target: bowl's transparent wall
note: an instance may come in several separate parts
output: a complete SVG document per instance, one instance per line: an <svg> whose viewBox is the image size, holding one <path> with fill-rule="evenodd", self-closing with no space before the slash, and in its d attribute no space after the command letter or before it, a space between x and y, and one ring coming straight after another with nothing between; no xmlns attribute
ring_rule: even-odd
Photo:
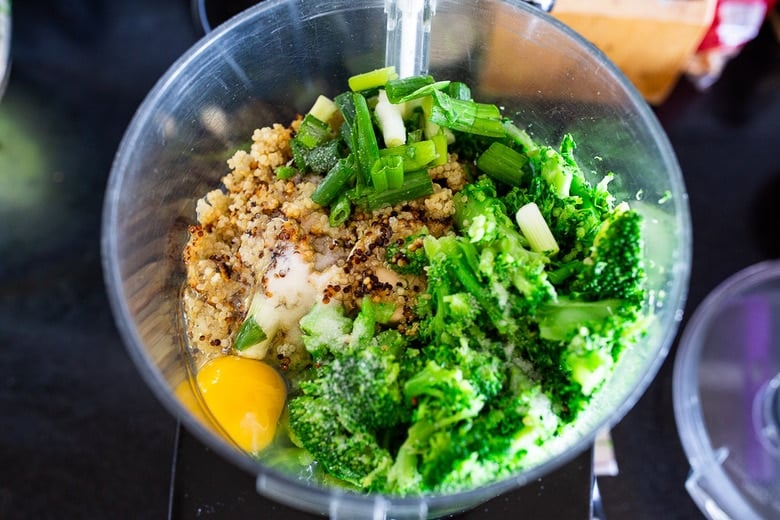
<svg viewBox="0 0 780 520"><path fill-rule="evenodd" d="M334 95L344 89L348 75L384 65L384 1L276 1L269 0L223 25L200 42L171 68L145 100L128 130L116 158L106 198L103 247L107 283L119 325L130 352L147 382L170 410L180 415L188 428L225 457L248 470L258 472L255 463L203 427L182 405L172 391L188 376L183 356L178 294L184 277L180 256L197 199L216 186L234 149L248 146L253 129L276 122L288 123L297 113L305 112L319 93ZM388 502L380 498L350 497L331 490L296 489L297 483L266 470L257 482L261 490L296 506L334 514L390 507L399 514L434 515L466 508L539 475L568 460L586 447L597 429L620 419L641 394L663 359L676 329L687 285L690 242L687 202L679 169L667 141L647 106L610 63L599 53L556 22L518 2L438 0L432 28L431 73L437 77L466 81L478 100L494 101L538 140L557 144L564 132L572 132L578 144L577 156L585 170L620 174L613 187L647 212L650 232L659 237L648 247L654 295L663 296L653 336L631 351L595 407L581 438L564 446L550 462L493 487L452 497Z"/></svg>

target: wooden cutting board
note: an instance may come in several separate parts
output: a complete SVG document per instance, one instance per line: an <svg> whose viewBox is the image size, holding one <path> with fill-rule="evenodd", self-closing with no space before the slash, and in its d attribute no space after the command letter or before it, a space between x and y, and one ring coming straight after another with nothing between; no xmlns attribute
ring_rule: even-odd
<svg viewBox="0 0 780 520"><path fill-rule="evenodd" d="M677 82L687 61L694 53L714 18L717 0L557 0L551 14L587 39L608 56L632 82L648 102L656 104L663 101Z"/></svg>

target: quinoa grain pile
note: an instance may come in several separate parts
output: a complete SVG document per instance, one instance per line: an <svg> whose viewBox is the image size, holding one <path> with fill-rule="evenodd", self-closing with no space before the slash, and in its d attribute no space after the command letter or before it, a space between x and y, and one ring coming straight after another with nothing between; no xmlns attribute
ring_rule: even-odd
<svg viewBox="0 0 780 520"><path fill-rule="evenodd" d="M262 291L268 296L282 297L280 316L294 318L308 311L318 298L324 302L339 301L349 311L355 310L363 296L369 295L376 301L393 302L397 309L392 321L401 332L411 332L409 327L418 295L425 289L424 277L397 274L386 261L386 246L427 228L430 235L439 236L452 229L453 197L466 183L466 172L453 154L447 163L428 170L434 182L434 193L427 197L368 213L357 208L345 225L335 228L329 225L327 210L314 203L310 197L322 177L297 175L284 181L276 177L274 170L291 160L290 140L301 120L297 120L288 127L279 124L255 130L250 150L237 151L228 162L230 170L222 179L222 186L210 192L197 203L197 224L190 226L190 238L183 253L186 270L183 306L190 349L198 364L231 351L236 332L246 316L254 293ZM252 354L284 369L302 368L308 364L309 358L300 340L300 331L292 326L276 332L267 352ZM288 284L307 284L313 297L310 301L285 302L282 295ZM303 272L306 280L299 280Z"/></svg>

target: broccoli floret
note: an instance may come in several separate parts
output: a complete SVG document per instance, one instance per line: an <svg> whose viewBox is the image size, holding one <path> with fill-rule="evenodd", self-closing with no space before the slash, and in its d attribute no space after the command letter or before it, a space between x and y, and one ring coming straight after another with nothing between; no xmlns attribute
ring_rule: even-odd
<svg viewBox="0 0 780 520"><path fill-rule="evenodd" d="M419 421L411 424L407 432L406 439L398 450L394 462L387 472L386 484L388 492L400 495L418 494L426 490L426 486L419 468L420 457L429 450L429 444L431 437L435 431L435 427L428 421Z"/></svg>
<svg viewBox="0 0 780 520"><path fill-rule="evenodd" d="M645 297L645 272L643 267L642 216L622 204L605 214L597 230L589 255L582 259L569 260L550 274L550 279L555 280L559 287L559 293L565 295L540 307L538 314L539 342L526 344L524 354L542 376L545 390L560 407L561 416L569 421L587 405L592 394L608 376L621 351L645 333L649 318L641 314Z"/></svg>
<svg viewBox="0 0 780 520"><path fill-rule="evenodd" d="M353 320L346 316L341 305L333 304L325 304L318 301L306 315L298 322L302 333L302 339L304 346L315 361L324 358L332 351L341 352L348 344L349 334L352 329Z"/></svg>
<svg viewBox="0 0 780 520"><path fill-rule="evenodd" d="M532 170L534 174L527 187L517 187L510 190L503 199L509 214L513 214L521 207L530 202L536 203L549 226L561 249L560 257L566 260L581 258L587 255L587 250L604 218L612 210L614 199L607 188L614 175L609 174L595 186L588 181L574 158L575 143L571 135L567 134L562 139L559 152L548 146L535 147L527 152Z"/></svg>
<svg viewBox="0 0 780 520"><path fill-rule="evenodd" d="M478 320L482 312L477 297L466 291L456 275L457 271L464 271L470 278L476 276L471 267L461 255L457 258L444 252L439 256L432 252L433 243L429 241L429 252L434 260L427 269L427 291L418 301L417 313L420 317L420 334L426 342L434 342L444 345L452 345L459 344L460 338L479 333ZM454 237L446 237L447 249L458 249ZM437 240L435 245L438 250L443 243ZM455 259L457 264L452 263Z"/></svg>
<svg viewBox="0 0 780 520"><path fill-rule="evenodd" d="M430 422L437 428L444 427L457 421L477 415L486 402L475 386L465 378L460 368L447 369L430 360L423 369L404 383L404 395L409 402L415 405L414 420L418 421L423 420Z"/></svg>
<svg viewBox="0 0 780 520"><path fill-rule="evenodd" d="M589 402L590 397L611 372L614 363L625 346L634 343L646 332L648 319L640 314L640 307L624 300L612 299L585 301L568 298L559 298L556 302L543 306L538 315L539 341L524 344L523 355L532 363L544 382L544 388L561 408L561 415L567 420L573 419L576 415Z"/></svg>
<svg viewBox="0 0 780 520"><path fill-rule="evenodd" d="M457 424L477 416L485 404L485 400L476 388L466 379L459 368L450 369L445 368L430 360L422 370L410 378L404 385L404 396L414 406L413 421L407 433L407 437L399 449L394 463L388 473L388 486L393 492L403 494L413 493L425 490L435 489L436 482L426 478L420 470L420 461L431 458L431 452L437 453L434 444L440 437L437 432L449 435L450 429Z"/></svg>
<svg viewBox="0 0 780 520"><path fill-rule="evenodd" d="M489 177L481 176L474 182L466 185L462 191L455 197L455 205L454 224L474 243L489 243L499 238L504 231L510 230L516 233L514 225L506 212L506 208L498 197L495 185Z"/></svg>
<svg viewBox="0 0 780 520"><path fill-rule="evenodd" d="M437 258L428 271L428 293L417 310L423 318L420 322L420 335L425 346L421 351L421 356L443 367L461 369L465 377L488 399L497 394L504 382L503 360L500 356L501 344L490 339L488 332L480 324L487 313L474 295L464 290L458 278L454 276L455 269L449 265L450 256L445 255ZM497 310L497 302L490 299L489 295L480 290L482 302ZM493 318L502 324L510 322L501 314ZM466 265L460 265L459 269L472 269ZM470 277L477 276L471 272Z"/></svg>
<svg viewBox="0 0 780 520"><path fill-rule="evenodd" d="M584 299L591 300L616 298L638 305L645 299L645 273L643 255L642 215L628 207L625 203L615 208L602 223L594 240L591 254L583 261L583 265L571 287L573 291L581 294Z"/></svg>
<svg viewBox="0 0 780 520"><path fill-rule="evenodd" d="M424 269L428 264L428 260L423 247L423 238L429 234L426 228L418 232L410 235L405 238L396 240L387 246L386 251L386 260L392 269L401 274L414 274L419 275L424 273Z"/></svg>
<svg viewBox="0 0 780 520"><path fill-rule="evenodd" d="M388 450L380 446L375 435L365 431L354 431L347 428L342 424L332 410L332 401L326 396L312 396L304 395L291 400L289 404L290 423L296 436L317 462L323 466L328 473L361 489L369 490L383 487L387 472L392 464L392 456Z"/></svg>
<svg viewBox="0 0 780 520"><path fill-rule="evenodd" d="M522 355L533 367L535 373L539 374L542 389L550 398L554 404L556 413L566 422L570 422L588 401L588 397L583 394L580 384L573 380L572 371L567 363L566 352L567 343L563 342L538 339L533 342L527 342L523 344Z"/></svg>
<svg viewBox="0 0 780 520"><path fill-rule="evenodd" d="M407 415L398 378L401 368L395 357L378 347L373 345L356 351L352 356L345 356L335 359L331 365L331 370L328 378L320 383L322 393L332 398L331 406L337 415L354 430L362 428L373 431L392 427L401 422Z"/></svg>
<svg viewBox="0 0 780 520"><path fill-rule="evenodd" d="M505 361L498 351L501 347L500 343L490 341L483 332L475 332L476 336L461 336L458 343L449 344L441 343L432 343L422 350L423 355L429 360L444 368L452 369L457 368L461 370L464 378L468 380L477 390L484 399L490 399L499 393L505 382Z"/></svg>
<svg viewBox="0 0 780 520"><path fill-rule="evenodd" d="M347 318L339 307L318 304L301 320L305 341L318 355L307 379L299 384L300 394L289 401L289 422L292 435L328 473L364 490L382 489L386 472L393 462L385 440L393 437L391 430L409 420L411 412L403 393L400 359L405 357L405 338L396 331L376 331L376 308L370 298L365 298L354 321Z"/></svg>
<svg viewBox="0 0 780 520"><path fill-rule="evenodd" d="M553 435L558 427L558 417L552 412L552 404L538 384L518 370L514 370L511 382L499 397L487 405L477 417L459 423L448 431L435 431L430 437L427 451L421 456L420 469L423 482L441 492L447 492L479 486L502 476L507 476L521 469L525 456L544 440Z"/></svg>
<svg viewBox="0 0 780 520"><path fill-rule="evenodd" d="M450 234L437 238L429 236L423 242L429 265L426 271L428 276L427 296L420 309L422 318L421 329L424 334L427 329L430 339L435 338L438 333L458 338L465 330L472 330L474 324L488 321L501 335L510 336L514 330L514 321L511 314L513 309L503 298L505 291L497 292L480 268L479 252L475 245L463 237ZM447 304L445 298L464 292L470 294L470 303L476 303L477 315L472 312L458 315L458 307L453 308ZM486 316L487 320L482 319L479 314Z"/></svg>
<svg viewBox="0 0 780 520"><path fill-rule="evenodd" d="M478 271L484 276L491 291L499 296L502 308L513 304L521 307L512 311L519 315L531 313L541 304L555 297L555 289L547 279L545 270L549 260L544 254L533 252L526 247L527 242L507 214L505 206L496 194L495 186L489 178L482 177L475 182L468 185L455 196L455 224L475 246L479 253ZM509 292L512 288L521 295L523 299L510 301Z"/></svg>

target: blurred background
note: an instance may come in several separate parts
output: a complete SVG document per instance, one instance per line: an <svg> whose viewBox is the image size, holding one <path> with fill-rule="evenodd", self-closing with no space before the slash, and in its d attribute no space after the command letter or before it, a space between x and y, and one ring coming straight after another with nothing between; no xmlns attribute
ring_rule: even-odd
<svg viewBox="0 0 780 520"><path fill-rule="evenodd" d="M114 153L139 103L169 66L210 29L252 2L165 0L25 0L0 2L0 340L0 518L232 518L254 513L286 518L304 517L256 497L251 477L236 472L183 432L145 386L120 341L107 303L100 264L100 224L103 193ZM710 290L737 270L765 259L780 257L777 229L780 222L780 45L776 2L747 0L588 0L556 0L550 13L583 34L617 63L654 108L676 151L688 187L694 228L694 262L685 320ZM617 473L598 477L604 518L702 518L683 486L689 470L674 421L672 399L673 351L640 403L610 432ZM588 453L532 489L537 518L559 518L561 499L586 497L583 518L588 517L593 456ZM514 502L505 497L491 507L512 511Z"/></svg>

